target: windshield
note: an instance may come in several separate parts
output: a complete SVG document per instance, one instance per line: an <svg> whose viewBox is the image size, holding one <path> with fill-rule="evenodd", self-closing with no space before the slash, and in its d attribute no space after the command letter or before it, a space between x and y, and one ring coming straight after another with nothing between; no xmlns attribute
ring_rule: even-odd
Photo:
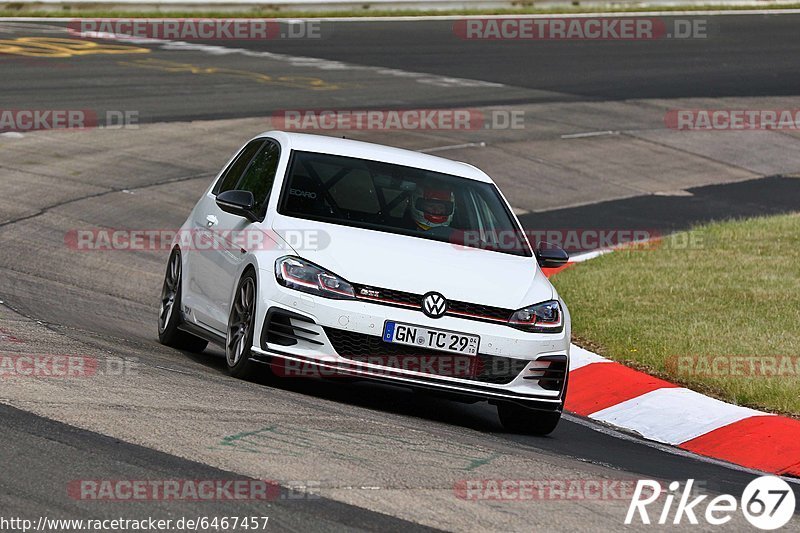
<svg viewBox="0 0 800 533"><path fill-rule="evenodd" d="M349 157L309 152L293 151L278 211L289 216L434 240L528 257L532 255L509 209L493 184L410 167Z"/></svg>

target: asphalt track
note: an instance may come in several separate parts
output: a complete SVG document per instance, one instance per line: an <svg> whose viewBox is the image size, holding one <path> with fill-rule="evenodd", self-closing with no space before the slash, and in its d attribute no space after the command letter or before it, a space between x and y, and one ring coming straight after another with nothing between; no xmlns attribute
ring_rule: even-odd
<svg viewBox="0 0 800 533"><path fill-rule="evenodd" d="M156 344L154 302L163 270L164 254L77 254L63 247L64 230L76 227L176 227L227 155L266 122L221 120L265 116L278 109L465 106L533 106L545 126L522 132L427 132L409 137L364 133L359 136L418 149L445 146L487 138L503 148L442 154L475 162L492 174L516 176L522 191L511 199L527 227L593 225L679 229L695 221L796 210L799 179L767 176L800 171L796 161L723 160L715 137L702 142L710 152L680 154L703 172L644 180L639 170L576 187L589 170L563 169L549 137L589 130L602 115L602 129L633 131L624 140L639 145L662 115L647 108L645 100L731 98L797 97L798 86L796 15L718 17L718 34L701 42L589 43L466 43L454 39L448 22L372 22L336 24L325 41L206 43L272 54L214 53L162 44L140 44L150 52L53 58L7 55L0 57L0 108L137 110L145 126L136 132L89 132L77 138L46 132L1 140L3 192L0 208L1 331L25 342L0 344L5 351L110 355L139 362L141 371L129 379L108 378L79 383L8 382L0 391L4 473L0 477L2 515L66 517L230 515L268 512L277 530L412 530L425 524L445 529L617 530L628 502L512 502L490 505L456 500L452 491L453 478L637 479L702 480L710 493L738 493L754 475L666 450L577 420L566 420L550 438L533 438L504 434L488 406L459 404L376 385L317 382L243 383L226 377L218 351L200 355L178 354ZM73 479L214 479L246 476L280 480L321 480L320 498L264 504L160 502L115 505L70 500L63 486ZM270 426L281 427L301 451L259 445L255 451L213 447L223 436ZM2 39L64 36L58 25L1 25ZM524 179L521 153L529 149L539 155L523 162L542 166L554 193L542 200L536 175ZM580 158L573 146L562 150L564 158ZM480 466L455 468L465 456ZM646 194L661 190L689 192L675 195ZM340 63L302 61L310 56ZM629 166L644 154L630 154ZM758 142L775 146L773 136Z"/></svg>
<svg viewBox="0 0 800 533"><path fill-rule="evenodd" d="M93 55L81 57L81 62L63 61L54 66L48 58L11 56L0 57L2 68L15 74L4 79L0 102L3 108L25 102L29 105L52 104L55 96L59 104L69 108L138 109L143 121L186 120L262 116L279 109L393 106L399 107L492 105L501 103L560 102L702 97L795 96L800 79L796 58L800 52L797 30L800 15L732 15L711 17L679 17L685 20L701 18L708 20L708 37L700 39L661 39L641 41L464 41L453 33L453 21L387 22L320 22L320 39L231 40L190 42L294 57L317 58L363 66L497 83L506 86L493 89L452 86L444 97L428 84L418 84L412 92L400 78L393 84L359 75L356 101L343 100L330 91L316 91L311 99L290 87L271 87L268 98L257 84L247 84L223 75L188 74L179 67L147 66L138 57ZM234 53L216 56L206 56L200 65L269 73L276 67L261 59ZM19 33L17 22L5 37L21 35L59 36L64 23L50 23L46 28ZM159 59L187 63L174 47L158 54ZM335 70L322 70L340 82Z"/></svg>
<svg viewBox="0 0 800 533"><path fill-rule="evenodd" d="M467 41L454 37L453 21L426 21L410 25L400 22L337 23L332 28L323 48L306 41L283 40L276 45L235 40L231 45L268 49L276 52L327 58L342 61L495 82L513 86L562 94L556 100L616 100L642 98L657 98L795 95L800 76L795 58L800 49L796 29L800 16L693 16L668 17L691 21L701 19L708 22L707 37L702 39L670 39L639 41Z"/></svg>

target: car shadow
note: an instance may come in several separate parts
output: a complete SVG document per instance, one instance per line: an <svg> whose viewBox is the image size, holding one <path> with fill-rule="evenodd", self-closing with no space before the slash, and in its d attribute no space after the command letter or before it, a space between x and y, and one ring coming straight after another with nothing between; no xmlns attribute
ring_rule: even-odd
<svg viewBox="0 0 800 533"><path fill-rule="evenodd" d="M252 381L266 387L297 393L347 405L352 405L368 409L402 415L459 426L483 432L500 433L505 432L497 418L495 408L486 402L464 403L423 391L415 391L408 388L379 382L346 377L340 378L303 378L297 377L289 378L270 375L265 362L264 371L257 374ZM211 345L202 353L182 352L193 361L204 366L218 374L228 376L223 350Z"/></svg>

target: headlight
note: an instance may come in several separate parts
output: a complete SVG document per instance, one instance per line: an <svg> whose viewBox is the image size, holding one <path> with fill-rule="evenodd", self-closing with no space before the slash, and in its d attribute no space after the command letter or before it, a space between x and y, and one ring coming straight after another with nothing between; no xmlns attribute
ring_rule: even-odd
<svg viewBox="0 0 800 533"><path fill-rule="evenodd" d="M563 331L563 314L559 302L555 300L552 300L521 309L515 312L509 321L509 324L514 327L528 332L545 333L559 333Z"/></svg>
<svg viewBox="0 0 800 533"><path fill-rule="evenodd" d="M346 281L314 264L296 257L284 256L277 260L275 266L275 273L278 283L289 288L333 299L349 299L355 297L352 285Z"/></svg>

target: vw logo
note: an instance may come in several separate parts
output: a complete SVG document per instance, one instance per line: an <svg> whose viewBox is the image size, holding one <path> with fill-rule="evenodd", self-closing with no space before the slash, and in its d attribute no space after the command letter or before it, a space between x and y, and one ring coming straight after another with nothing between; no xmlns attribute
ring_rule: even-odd
<svg viewBox="0 0 800 533"><path fill-rule="evenodd" d="M439 318L444 315L448 307L448 303L444 296L436 292L429 292L423 296L422 303L422 311L428 316L432 318Z"/></svg>

